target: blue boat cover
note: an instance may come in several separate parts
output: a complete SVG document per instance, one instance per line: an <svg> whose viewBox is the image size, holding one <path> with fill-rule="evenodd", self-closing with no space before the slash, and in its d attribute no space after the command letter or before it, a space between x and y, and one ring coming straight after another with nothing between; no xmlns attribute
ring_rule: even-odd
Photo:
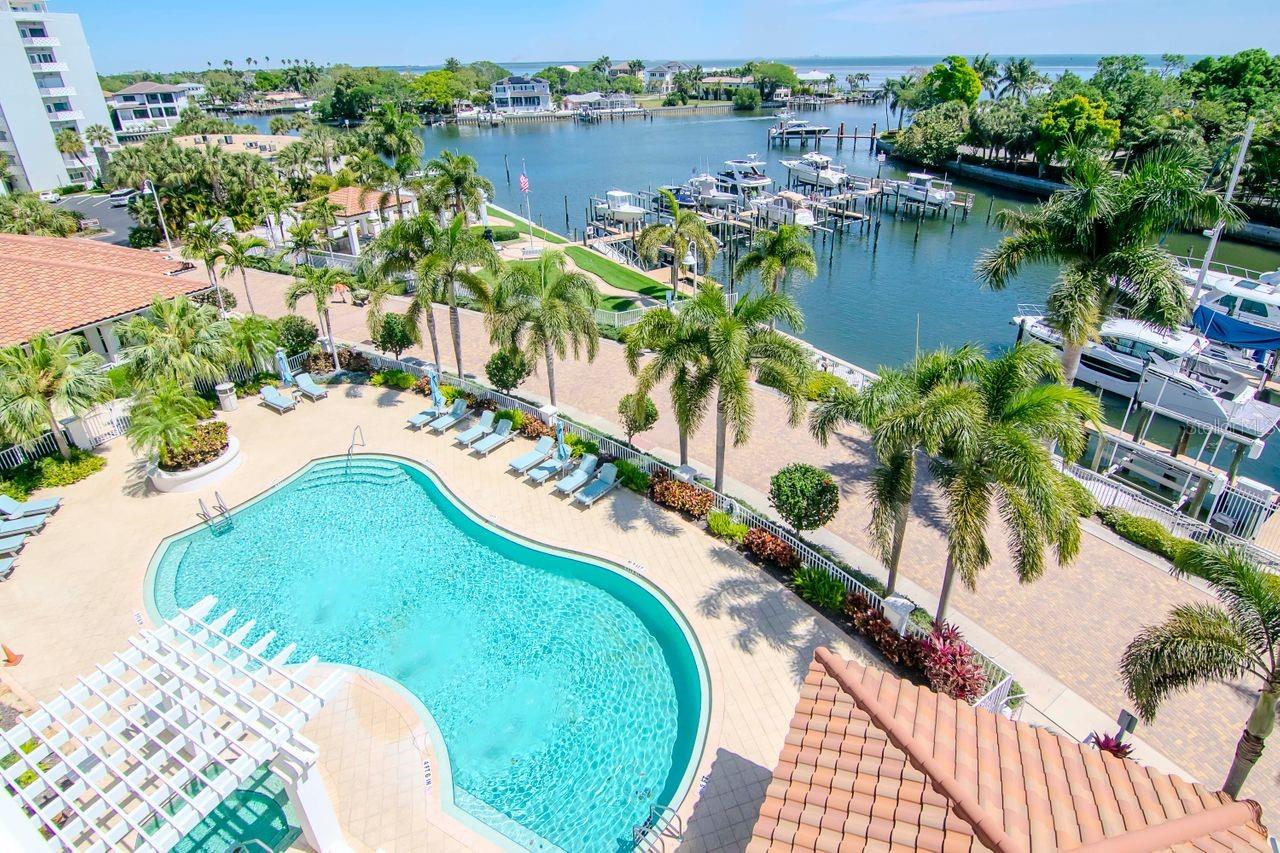
<svg viewBox="0 0 1280 853"><path fill-rule="evenodd" d="M1257 326L1215 311L1203 304L1194 309L1193 320L1194 326L1210 339L1241 348L1262 351L1272 351L1280 349L1280 331Z"/></svg>

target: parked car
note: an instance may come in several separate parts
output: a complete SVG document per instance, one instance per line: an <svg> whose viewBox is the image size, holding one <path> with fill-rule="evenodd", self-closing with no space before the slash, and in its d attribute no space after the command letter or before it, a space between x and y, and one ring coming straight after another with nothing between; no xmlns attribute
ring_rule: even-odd
<svg viewBox="0 0 1280 853"><path fill-rule="evenodd" d="M57 192L50 190L40 192L38 197L41 201L51 203L57 203L61 198Z"/></svg>
<svg viewBox="0 0 1280 853"><path fill-rule="evenodd" d="M123 188L112 191L108 196L110 206L114 208L127 207L131 199L138 194L138 190L131 188Z"/></svg>

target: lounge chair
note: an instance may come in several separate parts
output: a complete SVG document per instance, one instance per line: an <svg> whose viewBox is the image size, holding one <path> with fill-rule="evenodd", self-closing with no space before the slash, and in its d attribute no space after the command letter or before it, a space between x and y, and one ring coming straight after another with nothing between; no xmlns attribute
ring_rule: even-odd
<svg viewBox="0 0 1280 853"><path fill-rule="evenodd" d="M274 386L264 385L260 391L260 396L265 405L274 410L282 414L295 408L297 404L296 400L283 394Z"/></svg>
<svg viewBox="0 0 1280 853"><path fill-rule="evenodd" d="M454 402L453 407L446 413L427 424L429 429L436 432L443 432L460 422L468 416L466 401L459 399Z"/></svg>
<svg viewBox="0 0 1280 853"><path fill-rule="evenodd" d="M30 516L0 523L0 536L7 536L37 532L45 526L47 515L38 516Z"/></svg>
<svg viewBox="0 0 1280 853"><path fill-rule="evenodd" d="M554 490L568 496L584 485L591 479L595 472L598 459L595 455L590 454L585 457L580 465L571 473L558 482Z"/></svg>
<svg viewBox="0 0 1280 853"><path fill-rule="evenodd" d="M442 415L447 410L433 406L418 413L408 418L408 424L411 429L417 430L428 424L433 420Z"/></svg>
<svg viewBox="0 0 1280 853"><path fill-rule="evenodd" d="M314 401L319 399L326 398L328 393L327 389L316 384L309 372L298 373L293 379L302 394L310 400Z"/></svg>
<svg viewBox="0 0 1280 853"><path fill-rule="evenodd" d="M558 475L567 469L572 463L572 459L561 459L554 453L530 469L527 473L529 479L536 484L541 484L553 476Z"/></svg>
<svg viewBox="0 0 1280 853"><path fill-rule="evenodd" d="M534 448L509 462L509 468L517 473L524 474L532 468L547 459L553 452L555 445L554 439L548 435L539 438Z"/></svg>
<svg viewBox="0 0 1280 853"><path fill-rule="evenodd" d="M491 411L484 411L476 424L456 436L454 440L462 446L467 447L491 433L494 427L494 419L495 413Z"/></svg>
<svg viewBox="0 0 1280 853"><path fill-rule="evenodd" d="M10 520L22 517L35 515L52 514L60 507L61 498L57 497L20 502L7 495L0 495L0 515Z"/></svg>
<svg viewBox="0 0 1280 853"><path fill-rule="evenodd" d="M6 580L12 575L15 563L15 559L11 557L0 559L0 580Z"/></svg>
<svg viewBox="0 0 1280 853"><path fill-rule="evenodd" d="M5 554L12 555L17 553L24 547L27 536L24 534L8 536L0 539L0 554Z"/></svg>
<svg viewBox="0 0 1280 853"><path fill-rule="evenodd" d="M596 501L608 493L618 484L616 467L612 462L603 466L595 479L574 495L573 500L588 507L592 506Z"/></svg>
<svg viewBox="0 0 1280 853"><path fill-rule="evenodd" d="M512 421L505 418L498 422L496 429L490 434L479 440L471 447L472 451L484 456L516 437L516 433L512 431Z"/></svg>

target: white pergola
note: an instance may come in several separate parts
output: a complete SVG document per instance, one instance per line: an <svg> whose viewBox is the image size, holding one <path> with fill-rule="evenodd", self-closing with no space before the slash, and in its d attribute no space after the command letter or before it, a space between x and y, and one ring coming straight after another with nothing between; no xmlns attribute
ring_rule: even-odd
<svg viewBox="0 0 1280 853"><path fill-rule="evenodd" d="M315 716L344 676L335 671L313 689L304 682L316 659L285 668L296 647L291 643L270 658L264 656L276 633L268 630L255 640L253 619L233 627L234 609L209 619L217 600L210 596L158 627L131 638L128 647L0 734L0 760L11 753L17 759L0 773L7 794L0 795L0 850L167 851L266 763L281 776L308 843L320 852L348 850L326 789L315 768L317 748L299 734L302 727Z"/></svg>

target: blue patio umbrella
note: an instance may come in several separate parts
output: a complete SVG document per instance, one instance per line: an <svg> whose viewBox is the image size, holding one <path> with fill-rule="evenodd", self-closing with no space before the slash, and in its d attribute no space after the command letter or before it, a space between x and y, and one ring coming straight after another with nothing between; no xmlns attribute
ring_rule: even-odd
<svg viewBox="0 0 1280 853"><path fill-rule="evenodd" d="M673 307L675 295L674 291L668 290L666 294L666 306L669 310Z"/></svg>
<svg viewBox="0 0 1280 853"><path fill-rule="evenodd" d="M283 349L278 347L275 352L275 356L277 371L282 382L286 387L294 384L292 372L289 365L288 360Z"/></svg>
<svg viewBox="0 0 1280 853"><path fill-rule="evenodd" d="M556 426L556 439L557 443L556 456L559 461L564 462L568 460L570 456L570 450L566 444L564 438L564 423L562 419L557 419Z"/></svg>
<svg viewBox="0 0 1280 853"><path fill-rule="evenodd" d="M434 370L428 370L427 374L433 406L437 410L443 410L445 407L445 400L439 386L438 373Z"/></svg>

